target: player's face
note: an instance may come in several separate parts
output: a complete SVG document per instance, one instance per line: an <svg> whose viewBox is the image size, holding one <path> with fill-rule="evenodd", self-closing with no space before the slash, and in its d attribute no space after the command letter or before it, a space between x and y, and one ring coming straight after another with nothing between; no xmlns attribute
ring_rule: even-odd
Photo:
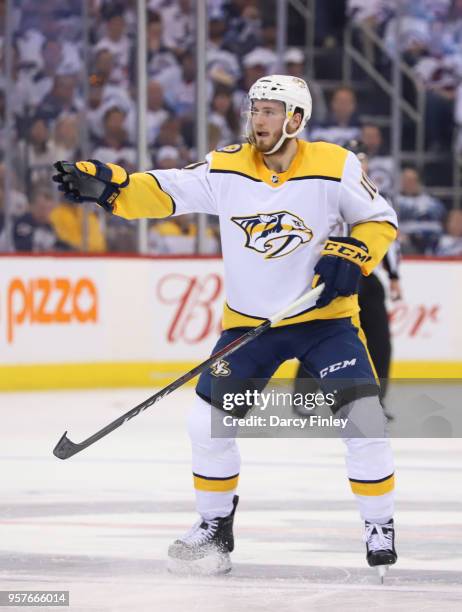
<svg viewBox="0 0 462 612"><path fill-rule="evenodd" d="M271 150L280 139L285 118L285 114L284 103L277 101L253 100L251 110L251 123L256 147L260 152L264 153Z"/></svg>

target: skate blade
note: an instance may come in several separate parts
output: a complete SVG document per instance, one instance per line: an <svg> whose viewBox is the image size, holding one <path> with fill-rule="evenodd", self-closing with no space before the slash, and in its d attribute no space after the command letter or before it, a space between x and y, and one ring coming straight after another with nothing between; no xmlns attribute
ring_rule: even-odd
<svg viewBox="0 0 462 612"><path fill-rule="evenodd" d="M377 565L376 568L378 573L379 579L381 584L384 584L384 579L388 571L390 566L388 565Z"/></svg>
<svg viewBox="0 0 462 612"><path fill-rule="evenodd" d="M185 576L209 576L225 574L231 571L232 565L229 553L212 553L202 558L194 560L185 560L169 556L167 566L168 571L173 574Z"/></svg>

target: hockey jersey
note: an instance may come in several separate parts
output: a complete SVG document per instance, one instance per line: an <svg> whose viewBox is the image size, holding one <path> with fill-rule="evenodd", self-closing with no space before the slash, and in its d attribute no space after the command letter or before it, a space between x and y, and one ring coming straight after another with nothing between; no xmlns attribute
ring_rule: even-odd
<svg viewBox="0 0 462 612"><path fill-rule="evenodd" d="M343 224L353 226L349 234L368 245L371 259L361 267L366 276L377 265L396 236L397 219L394 211L363 172L356 156L342 147L328 143L297 140L297 152L287 172L276 173L266 166L262 155L250 144L232 145L210 153L205 160L182 169L157 170L132 174L128 186L122 189L114 204L114 214L130 219L143 217L160 218L188 213L208 213L219 217L225 276L226 301L223 320L223 328L254 326L295 300L311 287L315 266L325 242L329 236L340 236ZM315 309L314 303L280 322L280 326L304 321L354 316L359 310L357 296L337 297L325 308Z"/></svg>

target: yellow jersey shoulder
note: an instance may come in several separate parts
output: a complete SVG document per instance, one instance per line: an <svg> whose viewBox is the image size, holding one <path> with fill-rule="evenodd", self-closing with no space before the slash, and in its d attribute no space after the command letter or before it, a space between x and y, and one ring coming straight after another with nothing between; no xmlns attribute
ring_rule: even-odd
<svg viewBox="0 0 462 612"><path fill-rule="evenodd" d="M226 172L242 174L254 178L258 177L255 159L255 153L253 147L249 143L234 144L212 151L210 155L210 172Z"/></svg>
<svg viewBox="0 0 462 612"><path fill-rule="evenodd" d="M288 180L302 178L315 177L340 180L342 176L345 162L348 152L345 148L326 142L309 142L302 140L298 140L298 148L297 153L288 171L279 175L280 181L271 186L280 185ZM247 143L230 145L214 151L210 155L210 172L239 174L258 181L265 181L271 185L270 175L275 173L267 169L262 160L262 155L251 145Z"/></svg>
<svg viewBox="0 0 462 612"><path fill-rule="evenodd" d="M300 156L297 171L297 176L315 176L339 179L342 177L346 159L348 154L348 150L338 145L322 141L316 142L310 142L299 140L299 151L297 156Z"/></svg>

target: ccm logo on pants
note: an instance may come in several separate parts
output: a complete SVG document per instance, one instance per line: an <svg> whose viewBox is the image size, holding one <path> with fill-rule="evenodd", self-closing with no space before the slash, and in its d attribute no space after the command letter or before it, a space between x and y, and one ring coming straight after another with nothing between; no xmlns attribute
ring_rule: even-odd
<svg viewBox="0 0 462 612"><path fill-rule="evenodd" d="M335 363L328 366L320 371L320 378L326 377L325 376L329 373L334 372L349 366L352 366L356 364L356 358L351 359L353 360L343 360L345 361Z"/></svg>

